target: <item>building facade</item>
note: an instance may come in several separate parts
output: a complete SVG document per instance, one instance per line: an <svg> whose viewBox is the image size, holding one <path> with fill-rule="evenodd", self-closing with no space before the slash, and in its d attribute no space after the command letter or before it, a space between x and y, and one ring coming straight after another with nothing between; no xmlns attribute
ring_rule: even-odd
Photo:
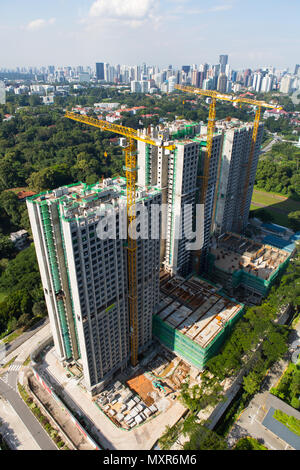
<svg viewBox="0 0 300 470"><path fill-rule="evenodd" d="M191 269L191 262L192 256L191 252L187 247L187 243L193 240L188 237L193 230L193 216L195 208L197 185L197 174L200 144L193 139L200 130L200 125L183 120L179 120L167 126L151 127L150 136L156 139L160 137L166 142L175 145L175 150L171 151L161 147L152 147L142 142L138 142L138 183L143 186L154 185L159 187L162 193L162 203L167 206L167 210L162 215L161 263L164 268L173 274L187 275ZM184 209L188 204L191 209Z"/></svg>
<svg viewBox="0 0 300 470"><path fill-rule="evenodd" d="M104 63L96 63L96 76L97 80L104 80Z"/></svg>
<svg viewBox="0 0 300 470"><path fill-rule="evenodd" d="M256 173L263 133L264 124L260 123L252 160L251 159L251 146L253 131L253 123L243 123L236 119L229 121L224 120L216 123L216 132L223 135L222 153L220 163L217 190L217 196L213 221L213 232L220 234L227 231L236 232L242 232L247 226ZM250 164L249 181L247 181L247 169Z"/></svg>
<svg viewBox="0 0 300 470"><path fill-rule="evenodd" d="M130 358L130 333L128 301L127 252L125 236L127 232L126 217L126 180L121 177L90 186L80 183L35 196L27 200L27 204L48 312L57 356L63 362L77 360L82 366L86 388L92 393L101 389L113 375L127 366ZM152 239L149 235L148 239L137 241L138 346L141 354L152 342L152 315L159 296L159 239ZM147 208L154 204L162 202L160 190L139 188L137 202ZM99 236L99 231L107 214L115 219L114 234L110 230L107 237Z"/></svg>
<svg viewBox="0 0 300 470"><path fill-rule="evenodd" d="M6 93L5 86L4 82L0 81L0 106L2 103L2 105L6 104Z"/></svg>

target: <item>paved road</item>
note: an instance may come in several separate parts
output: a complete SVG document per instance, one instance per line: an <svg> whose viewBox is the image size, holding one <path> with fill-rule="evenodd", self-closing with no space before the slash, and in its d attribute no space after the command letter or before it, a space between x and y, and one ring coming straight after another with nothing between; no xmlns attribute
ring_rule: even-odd
<svg viewBox="0 0 300 470"><path fill-rule="evenodd" d="M270 151L274 144L278 143L282 140L278 137L275 137L266 147L262 148L261 153L265 153L269 151Z"/></svg>
<svg viewBox="0 0 300 470"><path fill-rule="evenodd" d="M0 394L9 402L23 422L30 433L38 445L42 450L57 450L56 446L37 420L27 406L23 401L15 390L10 385L5 383L1 378L0 380Z"/></svg>
<svg viewBox="0 0 300 470"><path fill-rule="evenodd" d="M35 325L27 331L25 332L9 344L6 344L6 355L10 354L40 330L46 326L49 322L49 318L47 316L46 318L42 320Z"/></svg>
<svg viewBox="0 0 300 470"><path fill-rule="evenodd" d="M12 388L12 389L17 390L17 386L18 376L20 370L22 366L22 363L18 362L14 362L14 363L10 365L5 373L1 376L1 380Z"/></svg>
<svg viewBox="0 0 300 470"><path fill-rule="evenodd" d="M13 450L41 450L37 443L28 430L14 409L8 401L4 398L0 396L0 422L0 432L9 446Z"/></svg>

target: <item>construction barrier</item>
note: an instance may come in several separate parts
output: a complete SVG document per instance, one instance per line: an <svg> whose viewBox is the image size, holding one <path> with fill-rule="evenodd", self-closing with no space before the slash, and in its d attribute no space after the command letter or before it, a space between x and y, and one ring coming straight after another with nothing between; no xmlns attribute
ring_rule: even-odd
<svg viewBox="0 0 300 470"><path fill-rule="evenodd" d="M47 391L53 398L58 404L61 408L64 411L69 415L72 421L84 436L89 442L95 450L103 450L92 438L82 426L79 422L70 411L67 407L61 400L53 391L51 386L46 383L44 379L42 379L36 370L32 366L32 370L33 372L35 377L38 381Z"/></svg>

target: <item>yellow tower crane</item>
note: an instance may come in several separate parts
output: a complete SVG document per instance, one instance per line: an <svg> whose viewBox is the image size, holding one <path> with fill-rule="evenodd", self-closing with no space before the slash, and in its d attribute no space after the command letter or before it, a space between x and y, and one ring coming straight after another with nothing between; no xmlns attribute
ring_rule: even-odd
<svg viewBox="0 0 300 470"><path fill-rule="evenodd" d="M216 115L216 100L227 101L234 103L245 104L251 105L256 107L256 111L253 130L250 153L247 165L245 185L243 191L239 217L239 226L241 231L242 219L246 202L252 165L255 149L261 115L261 108L282 109L282 107L257 100L222 93L212 90L205 90L189 86L179 85L175 85L175 88L182 91L208 97L210 101L208 122L207 131L207 156L204 165L203 182L201 192L200 201L201 205L205 203L207 189L209 177L210 160L212 153L213 139L213 135L215 127ZM218 174L217 187L219 180L220 166L219 165ZM214 213L216 206L216 198L215 196ZM218 186L216 189L216 197L218 190Z"/></svg>
<svg viewBox="0 0 300 470"><path fill-rule="evenodd" d="M127 228L136 218L135 212L136 194L136 175L137 171L136 158L136 146L135 141L141 141L152 146L163 147L171 151L175 149L175 145L164 145L163 139L155 140L146 135L140 136L137 130L112 123L71 112L66 111L65 117L83 123L96 127L102 130L116 133L125 136L129 143L125 149L125 167L127 186ZM130 321L131 353L131 364L135 367L138 362L138 326L137 291L137 244L136 240L130 237L128 232L128 298Z"/></svg>

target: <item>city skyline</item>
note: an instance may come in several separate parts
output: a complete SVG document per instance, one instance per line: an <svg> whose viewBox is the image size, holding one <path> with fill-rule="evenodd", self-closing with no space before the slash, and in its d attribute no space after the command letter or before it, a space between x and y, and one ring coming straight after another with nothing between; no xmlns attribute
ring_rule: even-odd
<svg viewBox="0 0 300 470"><path fill-rule="evenodd" d="M208 7L205 2L192 0L114 0L108 3L103 0L74 0L54 0L50 5L32 0L25 3L17 0L8 4L3 5L0 23L0 38L5 47L2 51L1 66L6 67L46 65L50 63L57 65L89 65L99 61L126 64L147 63L162 66L172 63L175 67L185 63L217 63L220 52L228 54L233 68L256 68L272 65L276 67L292 69L298 61L299 39L297 32L297 21L300 5L293 1L293 12L288 25L281 24L280 20L286 13L286 9L282 2L268 0L262 3L236 0L216 0ZM249 10L250 6L252 11L257 11L254 30Z"/></svg>

